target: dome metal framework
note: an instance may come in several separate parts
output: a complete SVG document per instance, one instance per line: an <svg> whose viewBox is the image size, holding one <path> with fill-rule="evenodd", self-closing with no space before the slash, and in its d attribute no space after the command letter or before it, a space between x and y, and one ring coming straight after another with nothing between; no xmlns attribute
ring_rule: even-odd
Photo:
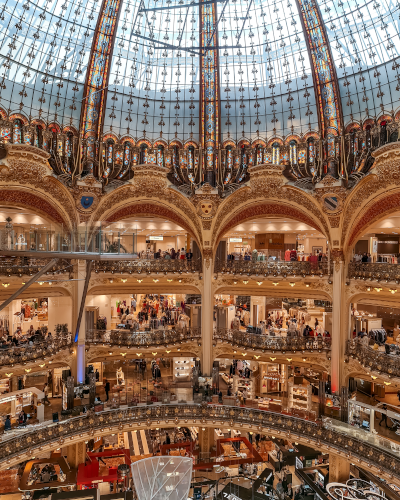
<svg viewBox="0 0 400 500"><path fill-rule="evenodd" d="M399 33L398 22L400 2L392 0L105 0L7 0L0 9L0 85L1 141L6 142L24 142L48 149L52 156L51 163L56 173L72 183L76 177L91 173L106 185L116 185L132 177L135 164L152 163L168 168L172 182L187 192L206 182L228 192L247 180L249 166L262 163L284 164L286 176L306 188L328 174L351 183L371 167L370 148L393 139L397 129L400 88Z"/></svg>

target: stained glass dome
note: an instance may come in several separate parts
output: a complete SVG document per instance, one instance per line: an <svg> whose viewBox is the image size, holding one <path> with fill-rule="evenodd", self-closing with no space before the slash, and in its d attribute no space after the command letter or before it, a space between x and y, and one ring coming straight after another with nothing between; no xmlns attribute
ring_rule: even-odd
<svg viewBox="0 0 400 500"><path fill-rule="evenodd" d="M151 142L162 136L167 142L175 139L201 141L203 115L201 105L205 64L215 65L218 100L214 118L219 121L220 141L280 137L318 132L325 115L338 121L338 128L385 114L395 114L399 107L399 16L400 2L391 0L318 0L315 10L315 0L218 0L214 2L193 0L89 0L6 0L0 8L0 105L6 115L20 114L30 120L37 119L80 130L88 120L94 120L93 132L136 138L147 137ZM317 86L321 77L324 81L338 79L330 91ZM214 15L211 36L207 28L207 15ZM96 93L89 98L90 85L95 85ZM97 49L96 64L92 64Z"/></svg>

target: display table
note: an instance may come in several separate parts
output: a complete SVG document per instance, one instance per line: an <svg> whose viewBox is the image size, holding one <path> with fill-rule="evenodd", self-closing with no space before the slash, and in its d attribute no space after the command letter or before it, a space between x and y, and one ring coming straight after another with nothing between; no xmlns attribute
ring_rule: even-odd
<svg viewBox="0 0 400 500"><path fill-rule="evenodd" d="M223 405L230 406L236 406L237 397L235 396L223 396Z"/></svg>

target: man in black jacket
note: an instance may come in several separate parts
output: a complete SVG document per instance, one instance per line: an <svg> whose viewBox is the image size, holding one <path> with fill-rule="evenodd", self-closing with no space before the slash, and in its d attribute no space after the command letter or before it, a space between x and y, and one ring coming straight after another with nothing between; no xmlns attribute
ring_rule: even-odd
<svg viewBox="0 0 400 500"><path fill-rule="evenodd" d="M110 384L107 379L105 379L104 386L106 394L106 401L110 400L109 399Z"/></svg>

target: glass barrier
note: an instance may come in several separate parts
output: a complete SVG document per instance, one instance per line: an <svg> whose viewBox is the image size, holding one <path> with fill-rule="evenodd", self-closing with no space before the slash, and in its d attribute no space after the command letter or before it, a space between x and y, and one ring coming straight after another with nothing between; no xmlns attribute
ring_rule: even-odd
<svg viewBox="0 0 400 500"><path fill-rule="evenodd" d="M111 224L106 224L90 228L84 226L73 231L69 231L62 227L50 224L40 225L23 224L19 225L15 224L0 226L0 250L6 251L45 252L85 253L102 254L133 255L137 253L137 229L125 227L119 223Z"/></svg>
<svg viewBox="0 0 400 500"><path fill-rule="evenodd" d="M400 458L400 443L396 443L383 437L360 428L357 428L347 423L324 417L323 420L323 424L326 429L330 429L347 435L364 442L382 449Z"/></svg>

